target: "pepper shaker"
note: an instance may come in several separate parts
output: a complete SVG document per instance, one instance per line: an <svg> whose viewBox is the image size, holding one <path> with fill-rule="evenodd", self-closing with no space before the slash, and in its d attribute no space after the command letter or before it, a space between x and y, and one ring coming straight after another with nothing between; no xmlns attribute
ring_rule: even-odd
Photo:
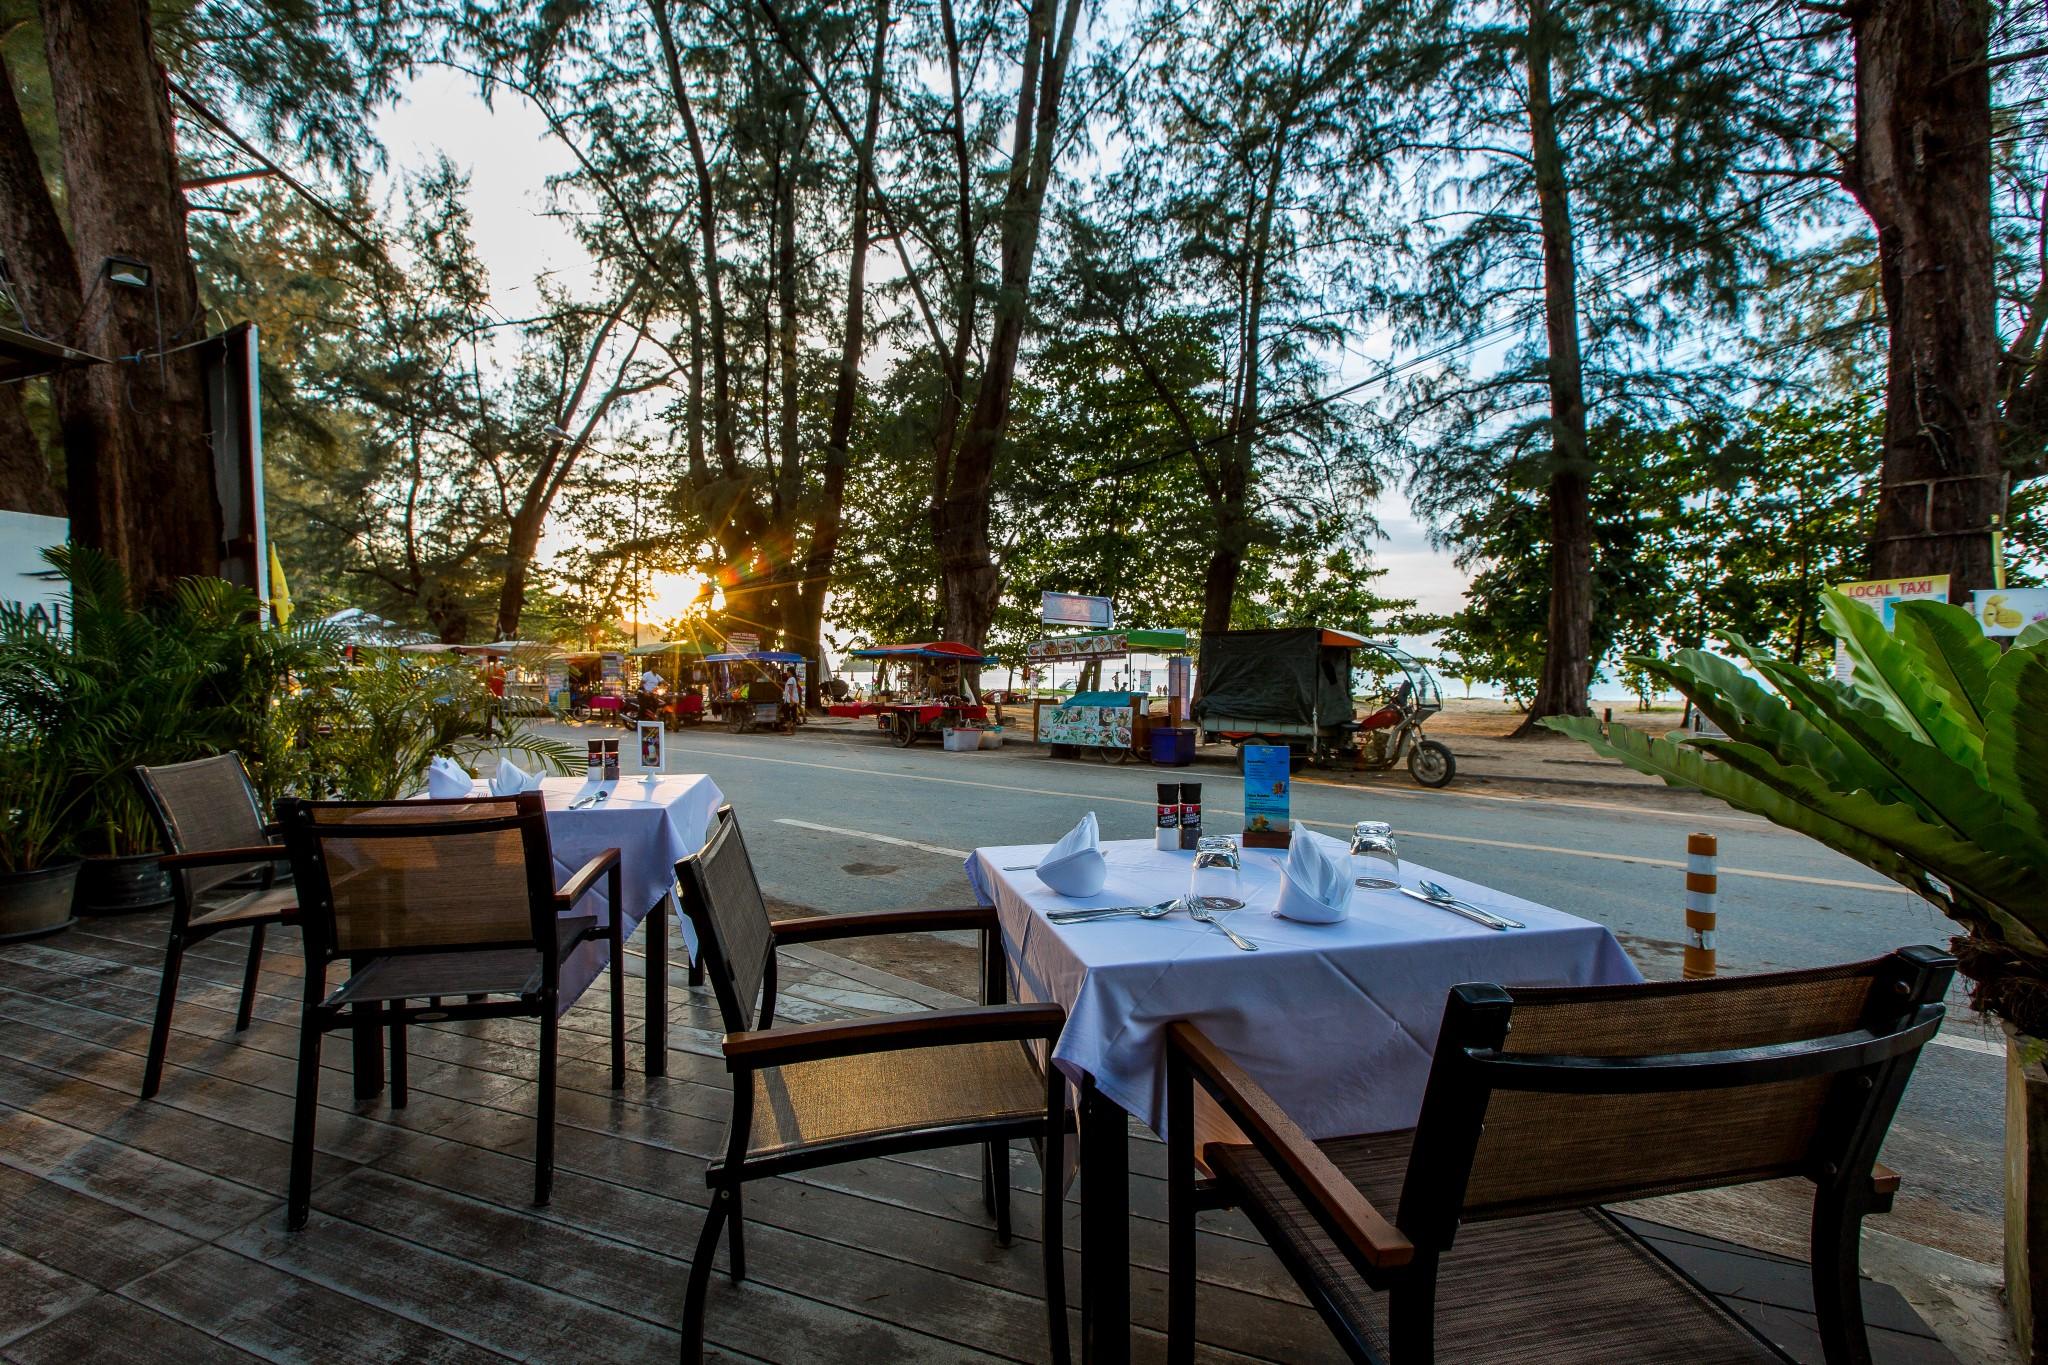
<svg viewBox="0 0 2048 1365"><path fill-rule="evenodd" d="M1179 784L1173 782L1157 783L1157 808L1155 838L1155 849L1170 850L1181 847L1178 831L1179 819Z"/></svg>
<svg viewBox="0 0 2048 1365"><path fill-rule="evenodd" d="M1188 850L1198 849L1202 836L1201 783L1183 782L1179 784L1178 830L1178 843L1180 848Z"/></svg>

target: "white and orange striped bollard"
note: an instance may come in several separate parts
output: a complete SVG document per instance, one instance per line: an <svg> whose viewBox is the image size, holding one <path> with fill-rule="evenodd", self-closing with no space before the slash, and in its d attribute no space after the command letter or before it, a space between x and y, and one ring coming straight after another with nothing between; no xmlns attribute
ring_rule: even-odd
<svg viewBox="0 0 2048 1365"><path fill-rule="evenodd" d="M1683 976L1687 979L1709 978L1716 974L1717 876L1717 838L1711 834L1693 833L1688 836L1685 905L1686 932L1683 951Z"/></svg>

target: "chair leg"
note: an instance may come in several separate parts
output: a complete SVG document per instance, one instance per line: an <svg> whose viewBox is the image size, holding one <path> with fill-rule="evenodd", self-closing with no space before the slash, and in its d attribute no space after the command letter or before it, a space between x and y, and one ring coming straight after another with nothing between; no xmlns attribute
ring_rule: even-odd
<svg viewBox="0 0 2048 1365"><path fill-rule="evenodd" d="M391 1105L393 1109L403 1108L407 1103L407 1068L408 1052L406 1026L403 1017L394 1017L389 1027L389 1082L391 1094Z"/></svg>
<svg viewBox="0 0 2048 1365"><path fill-rule="evenodd" d="M625 1022L625 983L623 969L624 943L621 918L615 909L612 913L609 934L610 961L609 976L611 1015L611 1087L616 1090L624 1087L626 1060ZM656 965L650 958L647 970L657 970Z"/></svg>
<svg viewBox="0 0 2048 1365"><path fill-rule="evenodd" d="M985 1217L995 1218L996 1205L994 1193L993 1164L993 1143L983 1145L980 1155L980 1175Z"/></svg>
<svg viewBox="0 0 2048 1365"><path fill-rule="evenodd" d="M559 1027L556 1010L557 997L553 991L548 991L542 998L541 1049L538 1081L537 1126L535 1158L535 1205L544 1207L550 1202L554 1169L554 1155L557 1050Z"/></svg>
<svg viewBox="0 0 2048 1365"><path fill-rule="evenodd" d="M1167 1365L1191 1365L1195 1355L1198 1284L1192 1078L1179 1054L1169 1049L1168 1076L1167 1148L1168 1200L1167 1254L1168 1258Z"/></svg>
<svg viewBox="0 0 2048 1365"><path fill-rule="evenodd" d="M734 1284L742 1283L745 1278L745 1254L743 1204L741 1186L735 1182L729 1193L730 1215L729 1246L729 1277Z"/></svg>
<svg viewBox="0 0 2048 1365"><path fill-rule="evenodd" d="M1071 1358L1066 1299L1064 1251L1064 1202L1061 1176L1064 1142L1063 1136L1056 1131L1040 1144L1042 1168L1042 1193L1041 1234L1051 1359L1055 1365L1067 1365Z"/></svg>
<svg viewBox="0 0 2048 1365"><path fill-rule="evenodd" d="M1433 1365L1436 1279L1438 1267L1436 1255L1419 1250L1388 1295L1389 1354L1392 1365Z"/></svg>
<svg viewBox="0 0 2048 1365"><path fill-rule="evenodd" d="M1872 1358L1861 1298L1860 1277L1861 1212L1847 1206L1841 1199L1823 1194L1815 1200L1811 1246L1813 1287L1818 1329L1827 1365L1871 1365Z"/></svg>
<svg viewBox="0 0 2048 1365"><path fill-rule="evenodd" d="M159 1089L165 1064L170 1026L181 969L184 944L182 936L174 931L170 937L160 983L159 998L148 1049L140 1097L146 1099L153 1097Z"/></svg>
<svg viewBox="0 0 2048 1365"><path fill-rule="evenodd" d="M703 957L701 948L697 952L689 956L687 979L688 983L691 987L703 986L705 978Z"/></svg>
<svg viewBox="0 0 2048 1365"><path fill-rule="evenodd" d="M237 1032L244 1031L251 1025L253 1002L264 947L266 926L259 923L251 927L249 951L235 1027Z"/></svg>
<svg viewBox="0 0 2048 1365"><path fill-rule="evenodd" d="M714 1188L691 1265L686 1293L681 1332L681 1359L684 1365L701 1365L703 1358L704 1308L708 1285L722 1224L728 1213L728 1191L723 1188Z"/></svg>
<svg viewBox="0 0 2048 1365"><path fill-rule="evenodd" d="M309 1211L320 1068L321 1032L318 1019L310 1008L302 1014L299 1062L295 1098L288 1194L288 1229L296 1230L305 1227Z"/></svg>
<svg viewBox="0 0 2048 1365"><path fill-rule="evenodd" d="M1008 1247L1012 1240L1010 1193L1009 1146L1007 1142L986 1144L986 1171L998 1245Z"/></svg>

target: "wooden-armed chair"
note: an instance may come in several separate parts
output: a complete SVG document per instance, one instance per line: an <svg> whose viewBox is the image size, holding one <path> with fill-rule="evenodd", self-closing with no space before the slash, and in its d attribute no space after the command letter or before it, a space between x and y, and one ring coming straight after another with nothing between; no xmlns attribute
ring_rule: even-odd
<svg viewBox="0 0 2048 1365"><path fill-rule="evenodd" d="M294 887L271 885L275 864L286 856L283 846L274 845L239 754L232 751L212 757L174 764L136 767L134 773L167 855L160 861L171 877L174 895L172 919L141 1090L145 1100L160 1089L175 1001L186 949L222 932L247 929L251 938L235 1028L238 1033L249 1027L267 926L290 922L297 913ZM259 874L259 883L245 894L205 906L203 898L249 872Z"/></svg>
<svg viewBox="0 0 2048 1365"><path fill-rule="evenodd" d="M624 1083L624 1009L618 849L601 851L556 889L542 793L526 792L510 797L390 802L279 802L278 813L299 889L306 964L288 1207L289 1227L302 1228L308 1216L323 1033L351 1027L356 1009L391 1023L391 1081L394 1106L405 1103L405 1026L411 1022L529 1016L540 1022L534 1203L546 1206L552 1190L558 1019L573 1003L559 992L561 966L585 940L609 942L612 1086ZM603 879L611 910L603 927L594 914L570 913ZM349 979L329 993L328 970L338 958L350 961Z"/></svg>
<svg viewBox="0 0 2048 1365"><path fill-rule="evenodd" d="M1170 1361L1194 1358L1196 1209L1242 1206L1353 1359L1399 1365L1433 1362L1784 1362L1787 1358L1598 1208L1607 1202L1798 1175L1813 1182L1812 1277L1820 1335L1829 1365L1869 1365L1859 1283L1860 1220L1889 1208L1898 1179L1875 1161L1920 1049L1939 1030L1954 958L1920 946L1867 962L1799 972L1651 985L1531 990L1467 984L1451 990L1416 1128L1312 1142L1242 1069L1185 1019L1168 1026ZM1207 1143L1201 1156L1214 1181L1197 1180L1193 1114L1198 1085L1249 1141Z"/></svg>
<svg viewBox="0 0 2048 1365"><path fill-rule="evenodd" d="M733 1107L724 1158L707 1166L711 1201L692 1261L682 1327L682 1359L701 1361L706 1293L721 1230L729 1224L729 1271L735 1283L745 1278L741 1186L749 1180L875 1156L972 1144L981 1145L984 1200L1002 1244L1009 1242L1008 1143L1020 1137L1032 1140L1043 1164L1043 1259L1052 1356L1061 1363L1069 1358L1064 1281L1061 1159L1068 1122L1065 1080L1049 1063L1051 1045L1064 1026L1064 1011L1054 1005L1008 1004L999 932L992 907L887 910L771 921L737 822L727 806L703 849L677 866L685 911L691 916L727 1033L723 1050L732 1079ZM983 933L983 1006L868 1019L775 1027L776 951L781 946L876 934L977 928Z"/></svg>

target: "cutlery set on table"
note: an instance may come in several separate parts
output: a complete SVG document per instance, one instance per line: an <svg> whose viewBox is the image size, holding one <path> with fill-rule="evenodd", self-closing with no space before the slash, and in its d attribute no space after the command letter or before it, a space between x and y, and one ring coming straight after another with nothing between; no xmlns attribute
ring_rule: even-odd
<svg viewBox="0 0 2048 1365"><path fill-rule="evenodd" d="M1523 923L1472 903L1426 877L1413 886L1403 884L1389 826L1368 821L1356 827L1346 863L1344 845L1308 831L1298 831L1287 854L1276 915L1308 923L1333 923L1347 918L1354 888L1398 893L1497 932L1525 928ZM1255 951L1260 947L1215 917L1217 911L1243 907L1244 899L1230 893L1239 890L1240 854L1234 839L1209 835L1200 841L1188 893L1158 903L1048 910L1044 917L1054 925L1071 926L1118 919L1159 920L1180 911L1226 935L1240 950ZM1061 896L1077 898L1099 894L1108 874L1094 815L1090 813L1037 863L1006 867L1004 871L1035 871L1043 883Z"/></svg>

